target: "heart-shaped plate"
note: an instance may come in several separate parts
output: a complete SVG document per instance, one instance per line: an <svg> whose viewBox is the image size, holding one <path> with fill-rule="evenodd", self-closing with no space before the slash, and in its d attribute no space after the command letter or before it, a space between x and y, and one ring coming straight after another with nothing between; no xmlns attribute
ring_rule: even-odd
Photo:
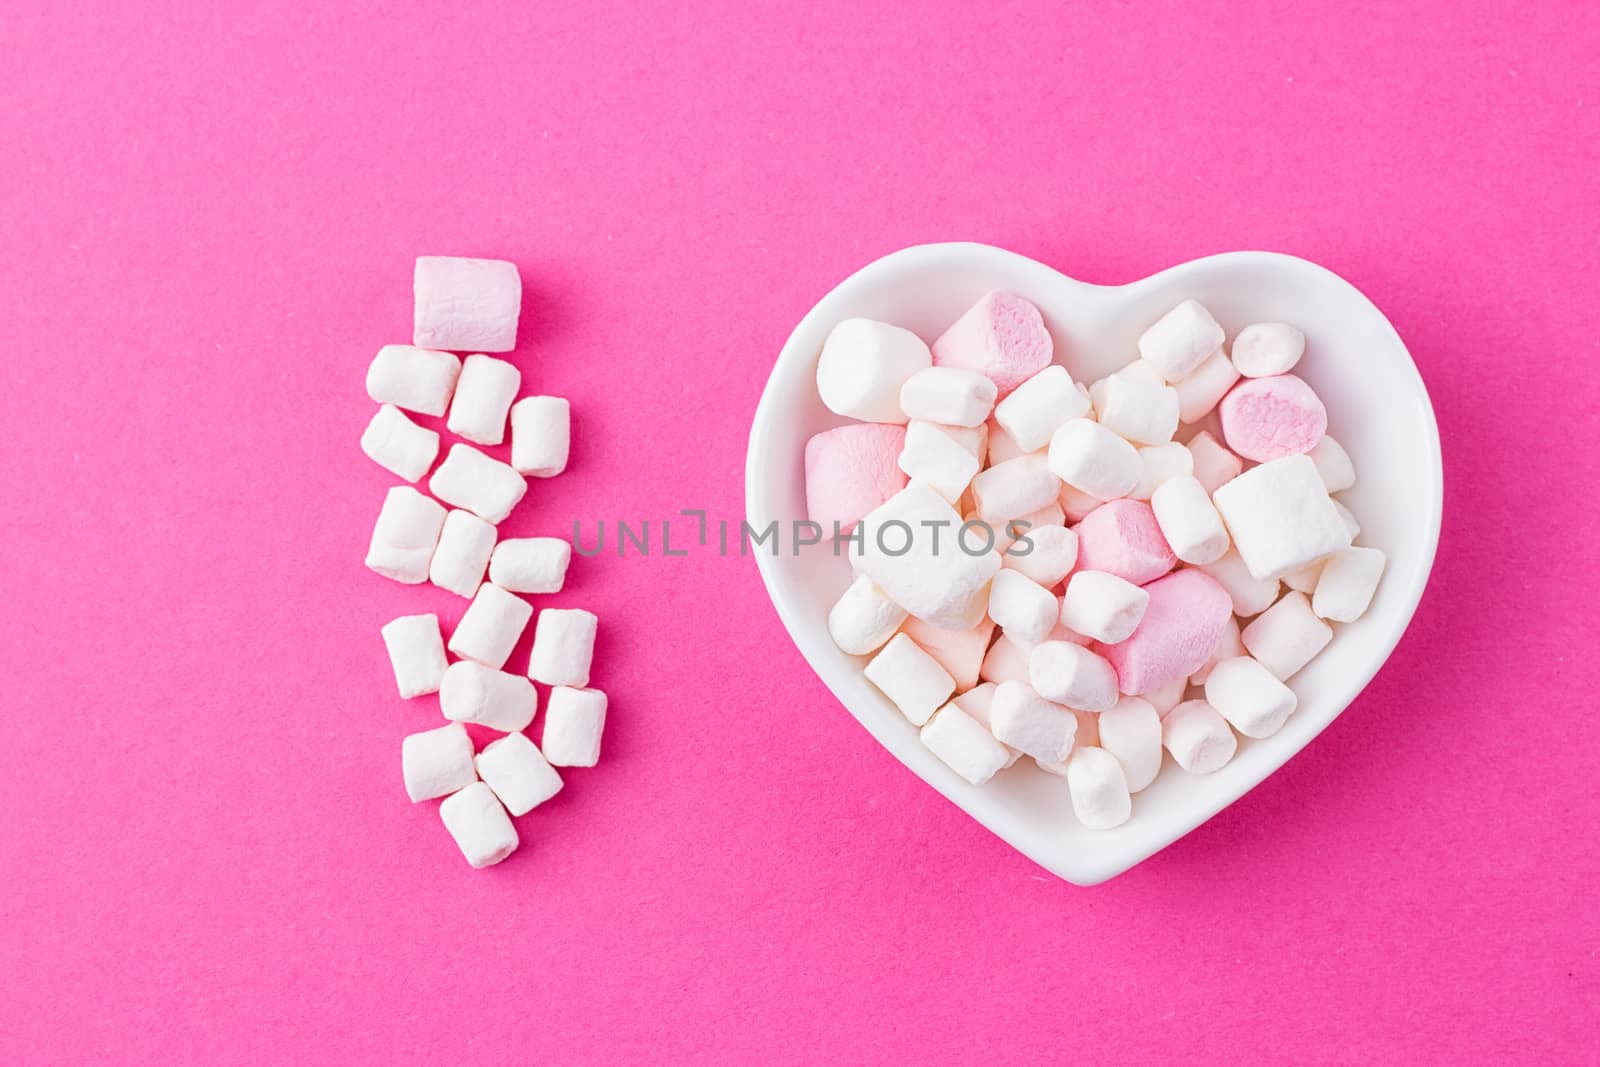
<svg viewBox="0 0 1600 1067"><path fill-rule="evenodd" d="M806 313L783 347L756 411L746 460L747 521L758 531L776 520L783 535L777 552L751 546L774 606L800 651L844 706L908 768L1018 850L1073 884L1092 885L1119 874L1192 830L1259 783L1313 739L1355 698L1388 657L1415 612L1434 558L1440 526L1443 488L1439 435L1429 396L1409 353L1384 315L1352 285L1326 269L1289 255L1241 251L1197 259L1124 286L1101 286L1077 281L1022 255L978 243L949 243L911 247L884 257L847 278ZM833 644L826 629L827 610L849 582L849 561L826 544L792 551L791 523L805 518L803 450L809 436L845 422L820 403L813 374L824 337L839 320L857 315L900 325L931 341L985 292L1004 288L1038 305L1055 340L1055 358L1080 382L1088 383L1132 361L1139 333L1169 308L1188 297L1200 300L1232 336L1252 321L1287 321L1303 329L1308 353L1297 369L1326 402L1331 432L1355 462L1359 482L1340 496L1363 525L1358 542L1387 552L1388 568L1369 612L1354 624L1337 625L1334 641L1291 681L1299 706L1279 734L1264 740L1241 739L1238 755L1222 770L1207 776L1186 775L1168 756L1158 781L1135 797L1132 819L1111 831L1089 831L1072 816L1065 780L1039 771L1026 759L976 788L958 777L921 744L917 729L862 676L865 658L846 655Z"/></svg>

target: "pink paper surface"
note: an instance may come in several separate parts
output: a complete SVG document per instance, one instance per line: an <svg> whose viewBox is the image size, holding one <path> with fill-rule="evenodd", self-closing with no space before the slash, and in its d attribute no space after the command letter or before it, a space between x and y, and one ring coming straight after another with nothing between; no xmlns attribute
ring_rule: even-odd
<svg viewBox="0 0 1600 1067"><path fill-rule="evenodd" d="M292 5L36 4L9 5L0 83L0 298L4 303L0 662L6 683L0 833L0 1061L515 1063L1194 1062L1595 1062L1600 1059L1600 801L1595 534L1600 385L1599 7L1576 3L1112 5L701 5L353 4L337 15ZM1103 887L1082 891L1046 875L921 784L838 708L785 637L750 561L709 554L576 560L568 590L540 604L588 606L603 620L594 683L612 694L605 760L520 823L524 848L499 869L470 871L426 804L408 805L399 778L399 737L438 722L434 699L397 700L377 628L396 614L437 610L453 624L465 601L380 580L360 564L388 476L359 453L365 365L380 343L410 340L410 262L421 253L513 258L527 283L518 361L528 389L571 397L576 433L569 474L533 485L508 534L570 534L572 518L658 522L685 507L739 519L746 429L773 358L797 318L843 275L898 246L945 239L983 239L1109 284L1217 250L1281 249L1333 267L1383 306L1417 357L1439 413L1449 488L1437 570L1409 635L1372 686L1324 736L1261 787L1178 845Z"/></svg>

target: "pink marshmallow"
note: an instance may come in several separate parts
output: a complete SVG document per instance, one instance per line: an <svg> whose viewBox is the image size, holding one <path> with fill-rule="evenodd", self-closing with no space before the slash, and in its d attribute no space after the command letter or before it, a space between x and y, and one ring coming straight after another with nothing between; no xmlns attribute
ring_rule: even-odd
<svg viewBox="0 0 1600 1067"><path fill-rule="evenodd" d="M1038 309L1024 298L1002 291L994 291L987 294L942 334L932 345L933 365L959 367L983 373L994 382L1000 398L1052 362L1053 342Z"/></svg>
<svg viewBox="0 0 1600 1067"><path fill-rule="evenodd" d="M1143 585L1167 573L1177 564L1177 559L1161 532L1152 508L1147 502L1129 499L1118 499L1100 505L1083 518L1075 528L1079 547L1076 569L1082 571L1100 571L1112 574L1136 585Z"/></svg>
<svg viewBox="0 0 1600 1067"><path fill-rule="evenodd" d="M1143 587L1150 597L1143 618L1132 636L1117 644L1096 643L1092 649L1111 663L1116 671L1121 692L1137 696L1181 681L1205 666L1232 616L1232 600L1217 582L1201 571L1186 568Z"/></svg>
<svg viewBox="0 0 1600 1067"><path fill-rule="evenodd" d="M1326 408L1311 387L1296 375L1285 374L1268 377L1245 379L1224 397L1218 408L1224 437L1229 448L1247 459L1263 462L1309 452L1325 434L1327 426Z"/></svg>
<svg viewBox="0 0 1600 1067"><path fill-rule="evenodd" d="M804 459L808 518L822 527L823 538L834 537L836 521L840 534L852 531L860 519L906 487L907 477L896 462L905 442L905 426L880 424L851 424L817 434L807 441Z"/></svg>

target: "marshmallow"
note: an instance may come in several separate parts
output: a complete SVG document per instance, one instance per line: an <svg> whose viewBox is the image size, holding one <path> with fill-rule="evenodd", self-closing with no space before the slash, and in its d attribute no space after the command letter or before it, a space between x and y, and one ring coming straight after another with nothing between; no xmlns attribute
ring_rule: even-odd
<svg viewBox="0 0 1600 1067"><path fill-rule="evenodd" d="M1169 442L1165 444L1141 447L1137 450L1140 458L1141 472L1139 482L1127 496L1132 499L1149 501L1160 486L1171 479L1193 474L1193 455L1184 444Z"/></svg>
<svg viewBox="0 0 1600 1067"><path fill-rule="evenodd" d="M1341 502L1335 499L1332 502L1336 513L1347 531L1352 542L1359 535L1361 528L1353 513Z"/></svg>
<svg viewBox="0 0 1600 1067"><path fill-rule="evenodd" d="M951 366L934 366L918 372L906 380L900 391L900 406L907 418L965 427L975 427L985 421L994 405L997 393L994 382L979 372Z"/></svg>
<svg viewBox="0 0 1600 1067"><path fill-rule="evenodd" d="M1043 641L1057 622L1058 609L1055 597L1045 588L1015 570L1002 569L993 577L988 606L989 617L1007 634L1020 643L1030 645Z"/></svg>
<svg viewBox="0 0 1600 1067"><path fill-rule="evenodd" d="M1225 396L1218 407L1224 438L1229 448L1246 459L1264 462L1309 452L1326 433L1327 410L1312 388L1297 376L1286 374L1264 378L1252 378L1240 383Z"/></svg>
<svg viewBox="0 0 1600 1067"><path fill-rule="evenodd" d="M904 424L907 420L900 403L901 386L916 373L932 366L933 360L927 345L911 331L873 320L854 318L841 321L829 332L819 357L816 376L818 393L825 406L837 414L862 421L878 423Z"/></svg>
<svg viewBox="0 0 1600 1067"><path fill-rule="evenodd" d="M955 691L955 682L939 663L904 634L897 634L867 664L864 671L866 678L890 699L914 725L923 726Z"/></svg>
<svg viewBox="0 0 1600 1067"><path fill-rule="evenodd" d="M1287 374L1299 361L1305 349L1305 335L1298 329L1285 323L1260 323L1247 326L1237 334L1232 347L1233 361L1239 373L1250 379Z"/></svg>
<svg viewBox="0 0 1600 1067"><path fill-rule="evenodd" d="M1020 449L1031 452L1046 448L1056 429L1069 420L1087 415L1090 409L1089 401L1072 380L1065 367L1053 363L1024 382L997 404L994 410L994 419L1010 436Z"/></svg>
<svg viewBox="0 0 1600 1067"><path fill-rule="evenodd" d="M463 361L447 421L448 429L467 440L486 445L498 445L503 442L508 414L521 384L521 372L508 362L484 354L471 354Z"/></svg>
<svg viewBox="0 0 1600 1067"><path fill-rule="evenodd" d="M1048 453L1048 463L1051 471L1064 482L1085 494L1104 500L1111 500L1124 496L1138 485L1142 471L1138 454L1132 445L1102 425L1082 418L1067 421L1052 437Z"/></svg>
<svg viewBox="0 0 1600 1067"><path fill-rule="evenodd" d="M1240 375L1226 353L1220 348L1208 357L1192 372L1173 386L1179 398L1179 421L1186 424L1197 422L1211 412L1238 380Z"/></svg>
<svg viewBox="0 0 1600 1067"><path fill-rule="evenodd" d="M1258 614L1275 601L1279 591L1279 582L1275 579L1256 579L1250 573L1236 550L1231 549L1216 561L1200 566L1201 570L1219 583L1231 598L1233 613L1244 619Z"/></svg>
<svg viewBox="0 0 1600 1067"><path fill-rule="evenodd" d="M987 651L980 669L980 678L984 681L997 684L1008 681L1029 682L1029 648L1018 644L1003 633Z"/></svg>
<svg viewBox="0 0 1600 1067"><path fill-rule="evenodd" d="M1217 489L1212 500L1228 528L1237 551L1253 578L1276 579L1350 545L1352 537L1308 456L1295 455L1260 464Z"/></svg>
<svg viewBox="0 0 1600 1067"><path fill-rule="evenodd" d="M441 820L470 865L476 869L497 864L506 858L518 847L519 841L514 825L490 787L482 782L474 782L444 799L439 808Z"/></svg>
<svg viewBox="0 0 1600 1067"><path fill-rule="evenodd" d="M360 446L365 454L380 466L409 482L415 482L425 474L437 457L440 439L437 432L418 426L392 404L383 404L377 410L361 437Z"/></svg>
<svg viewBox="0 0 1600 1067"><path fill-rule="evenodd" d="M1204 306L1193 300L1186 300L1162 316L1138 338L1138 347L1142 358L1154 365L1168 381L1177 382L1190 375L1213 353L1224 344L1225 332Z"/></svg>
<svg viewBox="0 0 1600 1067"><path fill-rule="evenodd" d="M1200 431L1186 443L1193 459L1193 474L1209 495L1242 472L1243 466L1241 459L1222 445L1209 431Z"/></svg>
<svg viewBox="0 0 1600 1067"><path fill-rule="evenodd" d="M1159 774L1163 752L1161 717L1155 706L1145 699L1137 697L1122 697L1115 706L1098 717L1097 728L1099 746L1114 756L1121 765L1129 792L1136 793L1149 786Z"/></svg>
<svg viewBox="0 0 1600 1067"><path fill-rule="evenodd" d="M953 679L958 692L975 686L994 630L994 622L985 618L975 628L943 629L913 617L906 617L900 631L936 660Z"/></svg>
<svg viewBox="0 0 1600 1067"><path fill-rule="evenodd" d="M996 422L991 419L984 424L987 428L988 447L987 464L993 466L1028 453Z"/></svg>
<svg viewBox="0 0 1600 1067"><path fill-rule="evenodd" d="M1266 738L1276 733L1296 708L1296 694L1263 665L1248 656L1220 661L1212 670L1204 686L1206 702L1225 718L1239 733L1252 738Z"/></svg>
<svg viewBox="0 0 1600 1067"><path fill-rule="evenodd" d="M986 464L988 452L989 422L985 422L973 427L952 426L934 423L924 423L920 420L914 420L921 424L934 427L959 444L977 459L981 468Z"/></svg>
<svg viewBox="0 0 1600 1067"><path fill-rule="evenodd" d="M1150 703L1163 718L1182 701L1189 685L1187 679L1181 679L1166 686L1160 687L1141 695L1141 698Z"/></svg>
<svg viewBox="0 0 1600 1067"><path fill-rule="evenodd" d="M998 523L1026 515L1056 503L1060 488L1060 482L1050 468L1047 457L1041 453L1030 453L991 467L980 473L972 481L972 494L977 513L987 521Z"/></svg>
<svg viewBox="0 0 1600 1067"><path fill-rule="evenodd" d="M863 543L857 562L858 571L869 576L890 599L921 619L947 629L975 625L984 613L988 584L1000 566L1000 553L991 549L972 556L962 545L959 533L962 521L950 505L930 487L913 482L863 519ZM983 548L981 537L973 548Z"/></svg>
<svg viewBox="0 0 1600 1067"><path fill-rule="evenodd" d="M560 775L546 760L534 743L521 733L511 733L488 744L477 755L474 761L477 773L512 816L520 816L557 794L564 785Z"/></svg>
<svg viewBox="0 0 1600 1067"><path fill-rule="evenodd" d="M981 785L1011 762L1011 751L992 735L987 726L975 720L954 703L948 703L938 710L921 729L921 740L930 751L965 780L974 785Z"/></svg>
<svg viewBox="0 0 1600 1067"><path fill-rule="evenodd" d="M1178 705L1162 719L1163 743L1180 767L1189 773L1199 775L1213 773L1230 761L1237 749L1237 739L1221 714L1204 700L1191 700Z"/></svg>
<svg viewBox="0 0 1600 1067"><path fill-rule="evenodd" d="M1043 698L1027 684L1019 681L1003 681L997 686L989 710L990 724L995 739L1042 762L1059 763L1067 759L1073 747L1078 721L1072 710Z"/></svg>
<svg viewBox="0 0 1600 1067"><path fill-rule="evenodd" d="M495 669L502 668L520 637L534 609L526 601L490 583L484 583L479 588L450 638L448 648L454 654Z"/></svg>
<svg viewBox="0 0 1600 1067"><path fill-rule="evenodd" d="M992 527L994 533L996 550L1003 554L1031 531L1063 525L1065 517L1058 504L1054 501L1033 512L996 522ZM985 522L974 512L971 518L979 522ZM975 540L981 540L980 534L975 529L973 536Z"/></svg>
<svg viewBox="0 0 1600 1067"><path fill-rule="evenodd" d="M545 608L538 616L528 670L530 679L546 685L582 688L588 685L597 630L597 616L585 610Z"/></svg>
<svg viewBox="0 0 1600 1067"><path fill-rule="evenodd" d="M563 588L565 576L571 561L572 545L561 538L535 537L504 540L494 546L489 562L488 575L492 583L510 592L539 594L558 593Z"/></svg>
<svg viewBox="0 0 1600 1067"><path fill-rule="evenodd" d="M598 689L557 686L551 689L546 710L542 740L543 756L551 765L569 767L594 767L599 760L608 702L606 694Z"/></svg>
<svg viewBox="0 0 1600 1067"><path fill-rule="evenodd" d="M414 275L414 343L420 346L480 352L504 352L514 349L521 302L522 287L517 267L508 261L423 255L416 260Z"/></svg>
<svg viewBox="0 0 1600 1067"><path fill-rule="evenodd" d="M1152 509L1146 502L1122 499L1109 501L1085 517L1075 529L1078 536L1078 569L1111 573L1136 585L1143 585L1170 571L1178 561L1162 534Z"/></svg>
<svg viewBox="0 0 1600 1067"><path fill-rule="evenodd" d="M1189 684L1203 685L1216 664L1224 660L1247 655L1246 650L1242 642L1240 628L1236 619L1230 617L1224 625L1218 639L1205 664L1198 670L1192 673L1188 679Z"/></svg>
<svg viewBox="0 0 1600 1067"><path fill-rule="evenodd" d="M432 416L443 416L447 410L461 367L459 358L450 353L402 345L386 345L381 348L370 365L366 377L367 394L376 402Z"/></svg>
<svg viewBox="0 0 1600 1067"><path fill-rule="evenodd" d="M438 691L443 674L448 665L437 615L420 614L396 618L383 626L381 632L401 698L406 699Z"/></svg>
<svg viewBox="0 0 1600 1067"><path fill-rule="evenodd" d="M1170 479L1157 488L1151 499L1151 507L1162 535L1178 560L1192 564L1213 563L1224 555L1230 546L1227 530L1203 485L1191 474Z"/></svg>
<svg viewBox="0 0 1600 1067"><path fill-rule="evenodd" d="M527 486L525 478L509 465L493 459L469 445L455 444L451 448L444 461L429 479L428 490L445 503L468 510L488 522L497 524L507 517L526 492Z"/></svg>
<svg viewBox="0 0 1600 1067"><path fill-rule="evenodd" d="M1320 617L1340 622L1354 622L1363 615L1369 606L1386 564L1386 555L1374 548L1352 547L1331 555L1322 569L1312 601L1313 610Z"/></svg>
<svg viewBox="0 0 1600 1067"><path fill-rule="evenodd" d="M997 683L985 682L963 693L958 693L951 702L992 734L992 725L990 715L994 695L998 688ZM1002 743L1008 754L1005 767L1012 766L1023 754L1019 750L1006 746Z"/></svg>
<svg viewBox="0 0 1600 1067"><path fill-rule="evenodd" d="M1112 664L1098 654L1076 644L1061 640L1049 640L1034 647L1029 655L1029 682L1035 692L1048 701L1085 711L1105 711L1114 706L1118 698L1117 677Z"/></svg>
<svg viewBox="0 0 1600 1067"><path fill-rule="evenodd" d="M1061 525L1046 525L1027 529L1005 551L1002 567L1014 570L1048 589L1057 586L1073 570L1077 557L1077 534Z"/></svg>
<svg viewBox="0 0 1600 1067"><path fill-rule="evenodd" d="M1332 629L1313 612L1309 599L1301 592L1291 591L1242 630L1241 641L1251 656L1280 680L1287 680L1320 652L1332 639Z"/></svg>
<svg viewBox="0 0 1600 1067"><path fill-rule="evenodd" d="M1064 521L1075 524L1079 521L1106 501L1083 492L1064 482L1058 498L1058 504L1063 511Z"/></svg>
<svg viewBox="0 0 1600 1067"><path fill-rule="evenodd" d="M511 466L520 473L528 476L546 478L558 475L566 469L570 454L571 424L570 405L566 398L546 396L530 396L517 401L510 409L511 445Z"/></svg>
<svg viewBox="0 0 1600 1067"><path fill-rule="evenodd" d="M429 577L432 584L462 597L473 597L483 580L496 540L496 527L464 510L451 510L446 516L438 543L430 563Z"/></svg>
<svg viewBox="0 0 1600 1067"><path fill-rule="evenodd" d="M493 669L469 660L462 660L451 664L444 674L440 689L440 706L445 718L453 722L473 723L506 733L523 730L531 723L536 712L537 694L532 684L522 676Z"/></svg>
<svg viewBox="0 0 1600 1067"><path fill-rule="evenodd" d="M902 449L897 460L897 467L910 478L928 484L953 504L959 499L980 468L977 454L933 423L913 419L906 427Z"/></svg>
<svg viewBox="0 0 1600 1067"><path fill-rule="evenodd" d="M905 443L906 429L896 426L853 424L818 433L807 440L804 462L808 518L823 528L824 536L849 533L864 515L883 504L908 483L905 475L896 464Z"/></svg>
<svg viewBox="0 0 1600 1067"><path fill-rule="evenodd" d="M1138 696L1186 678L1205 664L1231 615L1231 601L1222 587L1200 570L1184 569L1144 586L1149 600L1139 625L1130 638L1117 643L1098 643L1092 647L1114 667L1121 692Z"/></svg>
<svg viewBox="0 0 1600 1067"><path fill-rule="evenodd" d="M1051 362L1053 341L1037 308L1024 298L1001 290L987 294L945 331L931 346L934 365L969 369L983 374L994 382L999 395L1006 395Z"/></svg>
<svg viewBox="0 0 1600 1067"><path fill-rule="evenodd" d="M1060 609L1060 622L1075 632L1097 640L1113 643L1123 641L1133 634L1144 614L1150 595L1142 589L1114 575L1102 572L1080 570L1072 575L1066 586Z"/></svg>
<svg viewBox="0 0 1600 1067"><path fill-rule="evenodd" d="M1096 747L1080 747L1072 753L1066 764L1066 773L1074 814L1085 827L1092 830L1110 829L1127 821L1131 814L1130 790L1122 765L1111 753Z"/></svg>
<svg viewBox="0 0 1600 1067"><path fill-rule="evenodd" d="M1308 453L1325 485L1328 492L1332 494L1351 488L1355 484L1356 474L1352 461L1343 447L1331 437L1324 435Z"/></svg>
<svg viewBox="0 0 1600 1067"><path fill-rule="evenodd" d="M409 486L398 486L388 491L373 530L365 565L381 575L406 584L419 584L427 579L429 564L445 521L445 508Z"/></svg>
<svg viewBox="0 0 1600 1067"><path fill-rule="evenodd" d="M1091 389L1098 421L1103 426L1127 440L1142 444L1159 444L1171 441L1179 422L1179 398L1176 391L1164 385L1152 383L1136 375L1120 372L1103 380Z"/></svg>
<svg viewBox="0 0 1600 1067"><path fill-rule="evenodd" d="M404 786L409 799L414 803L451 794L477 780L474 768L472 743L464 727L454 722L443 727L411 734L402 739L402 766Z"/></svg>
<svg viewBox="0 0 1600 1067"><path fill-rule="evenodd" d="M1310 596L1314 591L1325 561L1318 561L1284 576L1283 584L1293 590Z"/></svg>
<svg viewBox="0 0 1600 1067"><path fill-rule="evenodd" d="M905 610L887 598L866 575L858 575L830 610L828 617L828 631L836 646L849 655L866 655L887 641L907 618Z"/></svg>

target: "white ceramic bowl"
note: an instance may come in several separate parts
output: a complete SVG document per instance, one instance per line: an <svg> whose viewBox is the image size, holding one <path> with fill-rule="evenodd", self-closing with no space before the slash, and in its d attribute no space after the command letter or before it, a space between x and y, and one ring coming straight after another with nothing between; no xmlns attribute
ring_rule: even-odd
<svg viewBox="0 0 1600 1067"><path fill-rule="evenodd" d="M813 382L817 356L829 328L845 317L863 316L908 327L930 341L989 289L1007 289L1038 304L1055 341L1056 357L1078 381L1091 382L1132 360L1139 332L1181 299L1196 298L1209 308L1231 336L1250 322L1277 320L1299 325L1308 338L1307 354L1296 371L1312 384L1328 406L1331 433L1348 449L1359 483L1341 496L1363 525L1358 543L1383 548L1390 562L1373 604L1361 621L1340 627L1328 648L1292 680L1299 707L1279 734L1265 740L1243 740L1231 764L1210 776L1188 776L1168 758L1156 783L1135 797L1132 819L1112 831L1089 832L1072 817L1065 780L1040 772L1026 759L978 788L959 778L921 745L917 731L862 675L863 657L846 656L833 645L826 631L826 612L848 582L849 564L825 546L757 555L760 571L783 623L817 674L863 726L914 773L1036 862L1075 884L1092 885L1124 871L1190 831L1260 782L1315 737L1351 702L1385 661L1413 616L1434 559L1442 507L1442 469L1437 426L1426 389L1404 345L1382 313L1352 285L1322 267L1287 255L1259 252L1227 253L1189 262L1127 285L1108 287L1076 281L1025 257L989 245L952 243L909 247L866 266L824 296L794 329L777 360L756 412L747 457L747 518L754 528L805 518L802 450L810 435L844 422L821 405Z"/></svg>

